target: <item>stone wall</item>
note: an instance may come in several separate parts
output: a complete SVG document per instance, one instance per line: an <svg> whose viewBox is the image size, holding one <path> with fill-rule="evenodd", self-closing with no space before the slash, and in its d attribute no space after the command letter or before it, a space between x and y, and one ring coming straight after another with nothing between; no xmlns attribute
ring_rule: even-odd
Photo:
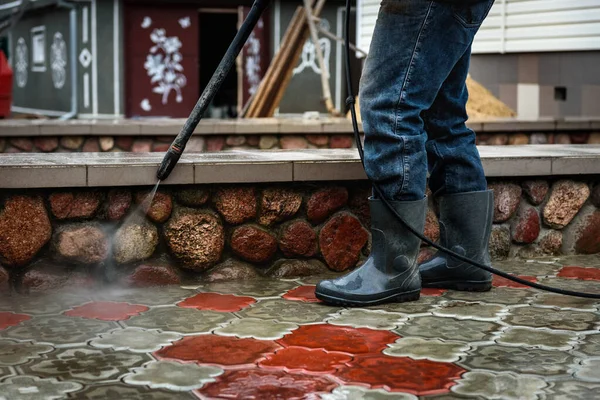
<svg viewBox="0 0 600 400"><path fill-rule="evenodd" d="M304 185L252 185L165 187L160 189L144 214L142 210L148 190L136 188L65 191L0 191L0 286L7 291L9 281L18 291L37 291L65 285L92 286L100 280L118 281L128 285L141 286L195 281L244 280L266 275L281 277L303 276L350 269L366 258L370 247L368 197L370 190L366 182L330 182ZM533 180L489 181L490 187L495 193L494 225L490 243L491 256L496 260L512 257L536 257L577 253L600 253L600 178L586 180ZM434 204L432 200L425 233L431 238L438 241L440 233ZM419 259L424 260L434 252L424 246Z"/></svg>
<svg viewBox="0 0 600 400"><path fill-rule="evenodd" d="M0 138L0 153L45 152L165 152L173 140L174 136L70 136L54 136L28 137L6 137ZM355 147L353 136L350 132L346 134L268 135L196 135L192 137L185 151L196 152L218 151L232 149L266 149L349 148ZM600 144L600 133L587 131L578 131L569 133L505 133L477 134L477 145L511 145L534 144Z"/></svg>
<svg viewBox="0 0 600 400"><path fill-rule="evenodd" d="M33 138L29 137L0 137L0 153L49 152L165 152L176 136L118 136L69 136L57 137L45 136ZM286 149L329 148L334 149L354 147L354 140L352 134L320 135L319 134L305 135L196 135L191 138L186 148L186 152L203 152L236 149Z"/></svg>

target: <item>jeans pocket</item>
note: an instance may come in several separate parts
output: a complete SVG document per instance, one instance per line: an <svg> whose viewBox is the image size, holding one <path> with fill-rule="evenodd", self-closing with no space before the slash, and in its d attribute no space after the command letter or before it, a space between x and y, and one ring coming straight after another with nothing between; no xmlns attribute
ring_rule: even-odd
<svg viewBox="0 0 600 400"><path fill-rule="evenodd" d="M461 24L467 28L478 28L484 21L493 5L495 0L480 0L473 4L456 4L452 6L453 10L454 16Z"/></svg>

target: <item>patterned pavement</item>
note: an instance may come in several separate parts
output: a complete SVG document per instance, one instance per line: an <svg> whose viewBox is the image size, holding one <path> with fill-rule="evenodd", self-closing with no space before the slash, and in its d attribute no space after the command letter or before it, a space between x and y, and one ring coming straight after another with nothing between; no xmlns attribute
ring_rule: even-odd
<svg viewBox="0 0 600 400"><path fill-rule="evenodd" d="M425 290L418 302L353 309L323 306L314 297L314 277L305 279L200 285L149 289L114 289L88 293L57 293L35 296L0 297L0 397L12 400L73 398L80 399L318 399L329 400L356 399L600 399L600 301L573 298L538 292L497 278L490 293L463 293L440 290ZM497 263L498 268L553 286L600 293L600 256Z"/></svg>

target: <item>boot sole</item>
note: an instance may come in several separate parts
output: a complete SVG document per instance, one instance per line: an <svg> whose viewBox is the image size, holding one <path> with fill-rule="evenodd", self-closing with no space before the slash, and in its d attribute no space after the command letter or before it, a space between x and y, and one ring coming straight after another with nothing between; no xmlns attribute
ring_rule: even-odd
<svg viewBox="0 0 600 400"><path fill-rule="evenodd" d="M465 281L458 282L452 281L444 281L440 282L433 282L429 283L425 282L422 282L422 286L425 288L432 288L447 289L459 291L478 292L486 292L492 290L492 282L473 282Z"/></svg>
<svg viewBox="0 0 600 400"><path fill-rule="evenodd" d="M387 303L400 303L420 300L420 290L410 292L406 292L399 294L395 294L382 298L370 300L357 300L340 298L316 292L316 297L320 300L328 304L345 307L363 307L377 305Z"/></svg>

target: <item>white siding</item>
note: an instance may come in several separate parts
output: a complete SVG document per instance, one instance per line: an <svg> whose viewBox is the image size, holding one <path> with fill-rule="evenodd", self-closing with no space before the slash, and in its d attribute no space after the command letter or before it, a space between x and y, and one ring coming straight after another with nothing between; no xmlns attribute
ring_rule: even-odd
<svg viewBox="0 0 600 400"><path fill-rule="evenodd" d="M497 0L477 35L473 47L473 53L492 53L600 50L600 0ZM359 5L357 39L361 48L368 48L371 38L380 2L376 0L357 0Z"/></svg>

